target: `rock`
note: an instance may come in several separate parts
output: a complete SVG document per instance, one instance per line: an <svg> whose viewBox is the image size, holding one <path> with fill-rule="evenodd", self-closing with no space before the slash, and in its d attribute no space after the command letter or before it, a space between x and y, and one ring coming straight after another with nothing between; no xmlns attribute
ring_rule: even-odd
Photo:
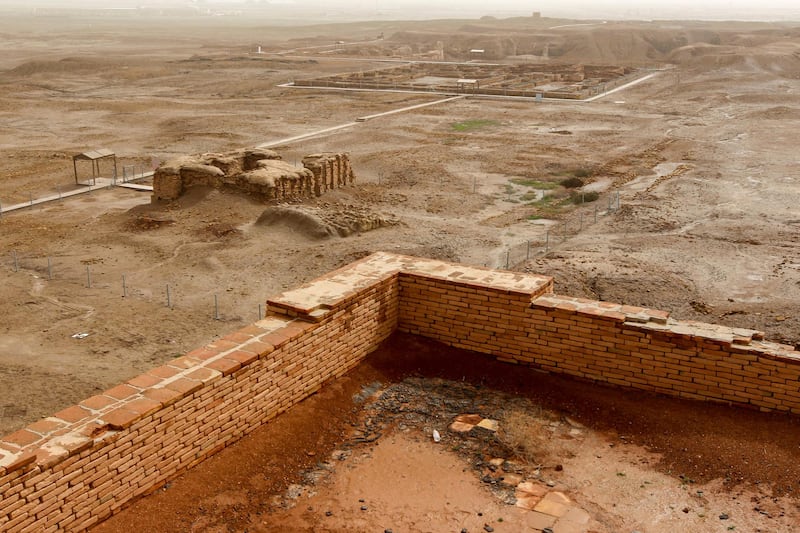
<svg viewBox="0 0 800 533"><path fill-rule="evenodd" d="M490 533L494 531L494 528L488 524L485 524L483 528L487 533Z"/></svg>
<svg viewBox="0 0 800 533"><path fill-rule="evenodd" d="M723 513L719 515L719 519L722 520L727 520L729 519L729 515L727 513Z"/></svg>
<svg viewBox="0 0 800 533"><path fill-rule="evenodd" d="M329 517L333 515L332 511L326 511L325 514L326 517Z"/></svg>
<svg viewBox="0 0 800 533"><path fill-rule="evenodd" d="M484 419L475 426L487 430L491 432L496 432L498 429L498 425L499 425L497 420L488 419Z"/></svg>
<svg viewBox="0 0 800 533"><path fill-rule="evenodd" d="M451 431L459 433L465 433L470 431L479 423L483 420L483 416L476 414L462 414L457 416L454 421L450 426Z"/></svg>

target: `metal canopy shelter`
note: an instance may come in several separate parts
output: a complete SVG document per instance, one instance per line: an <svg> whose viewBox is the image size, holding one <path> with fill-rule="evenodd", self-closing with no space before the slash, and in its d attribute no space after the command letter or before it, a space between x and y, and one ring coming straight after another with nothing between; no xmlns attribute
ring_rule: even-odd
<svg viewBox="0 0 800 533"><path fill-rule="evenodd" d="M77 168L77 161L87 161L91 163L92 167L92 185L96 185L96 179L100 174L100 160L109 158L113 158L114 172L113 176L116 177L117 173L117 162L115 153L107 149L98 149L89 151L73 156L73 163L75 179L75 183L79 184Z"/></svg>

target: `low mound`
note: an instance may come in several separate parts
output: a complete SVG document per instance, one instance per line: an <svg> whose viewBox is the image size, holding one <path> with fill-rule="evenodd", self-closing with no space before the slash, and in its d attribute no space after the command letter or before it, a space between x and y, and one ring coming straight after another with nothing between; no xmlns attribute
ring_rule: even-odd
<svg viewBox="0 0 800 533"><path fill-rule="evenodd" d="M321 218L302 209L282 206L268 207L259 217L255 224L258 227L273 227L275 226L282 227L300 235L313 239L319 239L329 237L334 234L332 230Z"/></svg>
<svg viewBox="0 0 800 533"><path fill-rule="evenodd" d="M88 58L69 57L59 60L34 60L23 63L8 71L11 74L19 76L30 76L41 74L78 73L101 71L109 66L111 62L102 59Z"/></svg>
<svg viewBox="0 0 800 533"><path fill-rule="evenodd" d="M800 120L800 109L786 106L775 106L763 111L754 111L747 116L757 119L784 120Z"/></svg>
<svg viewBox="0 0 800 533"><path fill-rule="evenodd" d="M374 213L367 209L353 206L331 205L326 205L321 208L289 206L282 205L267 208L261 215L255 223L255 227L277 227L287 229L297 234L313 239L319 239L334 236L346 237L353 234L369 231L383 227L396 225L400 222L393 217L384 216Z"/></svg>
<svg viewBox="0 0 800 533"><path fill-rule="evenodd" d="M678 48L670 54L669 61L675 63L705 70L724 67L735 67L739 70L753 72L766 72L786 78L796 78L800 72L800 46L793 43L774 43L770 45L756 48L725 45L695 44Z"/></svg>

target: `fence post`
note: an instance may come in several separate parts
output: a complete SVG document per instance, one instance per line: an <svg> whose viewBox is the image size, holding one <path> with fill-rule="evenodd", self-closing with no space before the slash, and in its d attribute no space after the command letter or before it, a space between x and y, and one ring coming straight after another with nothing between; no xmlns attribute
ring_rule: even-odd
<svg viewBox="0 0 800 533"><path fill-rule="evenodd" d="M123 294L123 298L127 296L126 277L126 276L124 273L122 276L122 284Z"/></svg>
<svg viewBox="0 0 800 533"><path fill-rule="evenodd" d="M262 305L260 302L258 305L258 320L260 321L263 317L262 309Z"/></svg>
<svg viewBox="0 0 800 533"><path fill-rule="evenodd" d="M531 241L529 240L527 241L526 256L526 260L528 260L530 259L530 255Z"/></svg>
<svg viewBox="0 0 800 533"><path fill-rule="evenodd" d="M91 280L90 267L88 264L86 267L87 284L87 288L91 288Z"/></svg>
<svg viewBox="0 0 800 533"><path fill-rule="evenodd" d="M506 265L505 269L507 270L509 269L510 261L510 249L507 249Z"/></svg>
<svg viewBox="0 0 800 533"><path fill-rule="evenodd" d="M215 294L214 293L214 318L215 320L219 320L218 296L219 295Z"/></svg>
<svg viewBox="0 0 800 533"><path fill-rule="evenodd" d="M52 280L52 264L51 259L48 255L48 280Z"/></svg>
<svg viewBox="0 0 800 533"><path fill-rule="evenodd" d="M14 263L14 272L18 272L19 270L18 259L16 250L13 250L12 253L13 253Z"/></svg>
<svg viewBox="0 0 800 533"><path fill-rule="evenodd" d="M546 235L545 248L545 252L547 253L549 249L549 228L546 228Z"/></svg>
<svg viewBox="0 0 800 533"><path fill-rule="evenodd" d="M171 297L170 288L169 284L166 284L166 288L167 306L169 308L171 308Z"/></svg>

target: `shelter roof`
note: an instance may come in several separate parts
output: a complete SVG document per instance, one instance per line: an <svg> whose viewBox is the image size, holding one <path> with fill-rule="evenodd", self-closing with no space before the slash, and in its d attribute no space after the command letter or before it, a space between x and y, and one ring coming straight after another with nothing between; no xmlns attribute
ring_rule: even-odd
<svg viewBox="0 0 800 533"><path fill-rule="evenodd" d="M106 149L98 149L89 151L73 156L73 160L95 160L107 157L112 157L116 154L110 150Z"/></svg>

